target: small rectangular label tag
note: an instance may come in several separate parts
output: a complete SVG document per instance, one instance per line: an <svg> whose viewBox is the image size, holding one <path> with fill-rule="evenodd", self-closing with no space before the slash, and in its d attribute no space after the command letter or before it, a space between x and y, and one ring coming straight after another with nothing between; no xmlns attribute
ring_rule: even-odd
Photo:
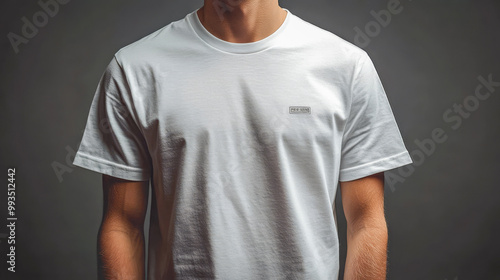
<svg viewBox="0 0 500 280"><path fill-rule="evenodd" d="M311 114L311 108L308 106L290 106L289 109L289 113L292 114Z"/></svg>

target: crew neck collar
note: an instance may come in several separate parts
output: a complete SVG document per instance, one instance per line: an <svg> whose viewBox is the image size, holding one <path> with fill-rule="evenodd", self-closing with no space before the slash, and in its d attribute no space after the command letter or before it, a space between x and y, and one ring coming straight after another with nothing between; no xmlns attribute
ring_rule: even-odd
<svg viewBox="0 0 500 280"><path fill-rule="evenodd" d="M258 41L247 43L236 43L223 40L217 37L211 33L204 27L199 18L197 14L198 9L188 14L187 17L188 22L191 26L200 39L204 41L208 44L215 48L225 52L233 53L238 54L245 54L257 52L265 49L273 45L273 44L284 31L288 24L292 15L287 8L281 8L287 12L286 16L284 21L278 29L270 35Z"/></svg>

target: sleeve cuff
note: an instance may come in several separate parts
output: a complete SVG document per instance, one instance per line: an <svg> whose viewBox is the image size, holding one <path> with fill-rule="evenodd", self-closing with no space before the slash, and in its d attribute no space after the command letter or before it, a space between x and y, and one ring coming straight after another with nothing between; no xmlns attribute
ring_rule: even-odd
<svg viewBox="0 0 500 280"><path fill-rule="evenodd" d="M96 172L127 180L138 181L148 181L150 178L150 172L147 171L140 168L127 166L116 163L100 158L99 158L80 152L77 152L73 161L73 165L77 166Z"/></svg>
<svg viewBox="0 0 500 280"><path fill-rule="evenodd" d="M409 164L413 163L413 162L407 150L398 154L375 161L352 167L340 170L339 181L350 181L358 179L372 175L378 173L383 172L403 166Z"/></svg>

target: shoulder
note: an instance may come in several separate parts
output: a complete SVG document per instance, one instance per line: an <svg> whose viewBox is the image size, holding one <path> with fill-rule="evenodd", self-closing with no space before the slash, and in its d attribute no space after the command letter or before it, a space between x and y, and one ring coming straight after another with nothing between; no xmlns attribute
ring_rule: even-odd
<svg viewBox="0 0 500 280"><path fill-rule="evenodd" d="M119 64L125 67L125 68L138 67L152 63L158 60L159 57L165 57L165 56L173 53L172 50L182 48L182 45L186 46L189 35L189 26L185 18L172 22L161 28L138 40L119 49L114 55Z"/></svg>

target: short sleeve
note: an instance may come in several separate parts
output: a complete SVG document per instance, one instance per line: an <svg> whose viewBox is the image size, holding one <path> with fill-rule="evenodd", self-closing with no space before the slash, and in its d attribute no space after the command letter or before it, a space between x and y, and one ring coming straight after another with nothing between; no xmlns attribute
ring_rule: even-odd
<svg viewBox="0 0 500 280"><path fill-rule="evenodd" d="M128 180L141 181L149 180L151 175L151 160L145 139L139 127L132 114L133 110L130 91L125 74L115 56L107 67L100 81L92 102L83 136L73 162L74 165L104 174Z"/></svg>
<svg viewBox="0 0 500 280"><path fill-rule="evenodd" d="M413 162L405 146L383 87L373 63L367 54L363 52L354 70L351 87L351 103L348 117L345 125L342 143L341 161L339 179L341 181L351 181L377 173L400 167Z"/></svg>

